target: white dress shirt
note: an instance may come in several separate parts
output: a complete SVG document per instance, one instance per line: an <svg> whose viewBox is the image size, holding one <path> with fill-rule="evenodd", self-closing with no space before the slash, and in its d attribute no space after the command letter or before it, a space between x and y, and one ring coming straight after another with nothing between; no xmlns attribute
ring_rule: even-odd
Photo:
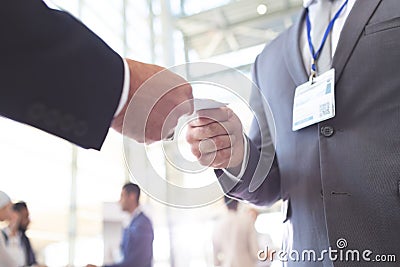
<svg viewBox="0 0 400 267"><path fill-rule="evenodd" d="M120 99L119 104L114 114L114 118L119 114L128 100L129 91L130 83L130 74L129 67L127 61L123 58L122 58L124 66L124 80L122 92Z"/></svg>
<svg viewBox="0 0 400 267"><path fill-rule="evenodd" d="M8 237L7 242L4 238L3 233L0 233L0 267L20 267L25 265L25 253L20 241L20 235L18 235L11 237L10 232L8 228L4 229L4 230Z"/></svg>
<svg viewBox="0 0 400 267"><path fill-rule="evenodd" d="M348 16L356 1L357 0L349 0L347 5L344 8L335 22L333 28L331 32L331 35L332 59L336 51L342 29ZM308 75L310 74L312 57L309 47L307 35L307 27L304 21L300 41L300 48L305 69L307 70ZM321 1L330 1L328 0L303 0L303 4L304 8L308 7L310 20L312 22L317 21L318 14L315 11L321 3ZM346 0L333 0L332 5L331 18L333 17L343 4ZM320 43L316 44L313 44L315 49L320 46ZM311 27L311 37L313 34L313 27Z"/></svg>
<svg viewBox="0 0 400 267"><path fill-rule="evenodd" d="M11 237L11 232L9 228L6 228L5 230L8 236L8 242L7 249L9 253L14 260L17 264L17 266L21 267L26 265L25 260L26 260L26 256L24 248L21 242L21 234L19 231L16 235L12 236Z"/></svg>
<svg viewBox="0 0 400 267"><path fill-rule="evenodd" d="M346 21L356 1L357 0L348 0L348 4L345 6L340 15L335 22L331 32L331 37L332 57L334 56L339 40L341 32ZM310 75L311 69L312 56L309 47L307 35L307 29L305 20L302 27L302 31L299 42L301 52L304 66L309 76ZM303 4L304 8L308 7L310 20L311 22L316 21L316 17L319 15L315 11L322 1L330 1L328 0L303 0ZM246 160L244 160L241 167L240 173L238 175L234 175L227 169L223 169L227 176L234 180L239 180L243 175L245 171L247 164ZM346 0L333 0L332 5L331 17L333 17L340 8L345 1ZM244 138L245 151L244 152L244 159L248 159L248 143L247 138ZM314 47L319 47L320 44L314 44ZM312 32L312 26L311 29Z"/></svg>

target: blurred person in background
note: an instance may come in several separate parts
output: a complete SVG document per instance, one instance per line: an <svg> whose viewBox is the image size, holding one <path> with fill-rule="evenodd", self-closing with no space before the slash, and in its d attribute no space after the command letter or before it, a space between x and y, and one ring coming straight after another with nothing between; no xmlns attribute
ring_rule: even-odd
<svg viewBox="0 0 400 267"><path fill-rule="evenodd" d="M37 263L35 254L33 250L29 239L26 235L26 232L30 223L30 215L26 202L21 201L14 204L13 207L14 212L18 214L19 217L18 232L17 236L19 237L19 247L23 254L23 258L25 261L24 267L25 266L44 267L44 265L40 265Z"/></svg>
<svg viewBox="0 0 400 267"><path fill-rule="evenodd" d="M275 247L272 239L270 235L264 232L262 235L258 235L257 241L260 248L268 248L268 250L259 250L257 253L257 267L270 267L272 262L271 263L272 252L273 250L277 250L280 248ZM248 204L249 207L245 211L250 217L253 222L254 226L260 213L259 209L252 205L253 204ZM267 255L264 254L267 253Z"/></svg>
<svg viewBox="0 0 400 267"><path fill-rule="evenodd" d="M153 247L154 233L152 224L149 218L142 211L139 201L140 195L140 189L138 185L132 183L128 183L123 186L120 199L121 210L130 214L130 220L128 226L124 229L121 246L121 250L123 258L119 263L109 265L105 265L105 267L151 267L153 258ZM89 264L87 267L95 267L97 266Z"/></svg>
<svg viewBox="0 0 400 267"><path fill-rule="evenodd" d="M238 211L238 201L225 197L224 199L228 210L227 214L223 216L217 224L214 230L213 235L214 261L215 266L222 267L253 267L257 266L257 253L259 249L257 238L257 234L254 227L255 217L246 211Z"/></svg>
<svg viewBox="0 0 400 267"><path fill-rule="evenodd" d="M4 222L8 223L8 227L1 229L0 236L0 267L18 267L23 266L24 262L21 254L20 257L15 257L16 253L13 252L16 251L18 255L18 247L14 241L18 231L18 215L14 212L12 208L13 206L10 198L7 194L0 190L0 222Z"/></svg>

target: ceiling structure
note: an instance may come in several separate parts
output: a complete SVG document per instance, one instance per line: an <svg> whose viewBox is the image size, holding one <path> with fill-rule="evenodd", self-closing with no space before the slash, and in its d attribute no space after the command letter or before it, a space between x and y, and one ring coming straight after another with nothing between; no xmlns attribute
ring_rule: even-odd
<svg viewBox="0 0 400 267"><path fill-rule="evenodd" d="M292 25L298 15L302 5L302 0L243 0L239 1L233 1L225 5L208 10L193 15L177 17L176 22L176 27L183 33L188 49L194 50L198 55L200 59L208 58L258 45L267 43L277 37L280 32Z"/></svg>

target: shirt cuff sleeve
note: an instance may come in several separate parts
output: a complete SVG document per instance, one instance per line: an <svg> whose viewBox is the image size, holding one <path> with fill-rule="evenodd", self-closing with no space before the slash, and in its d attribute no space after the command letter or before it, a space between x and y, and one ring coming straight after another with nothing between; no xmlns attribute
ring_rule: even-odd
<svg viewBox="0 0 400 267"><path fill-rule="evenodd" d="M236 175L232 173L232 169L223 169L224 173L231 179L234 181L239 182L244 174L246 169L248 156L248 140L244 134L243 133L244 149L244 155L240 170L239 174L237 175Z"/></svg>
<svg viewBox="0 0 400 267"><path fill-rule="evenodd" d="M128 100L129 91L130 83L130 73L128 64L126 60L125 59L121 59L123 60L124 68L124 80L122 93L120 99L119 104L114 115L114 119L120 113Z"/></svg>

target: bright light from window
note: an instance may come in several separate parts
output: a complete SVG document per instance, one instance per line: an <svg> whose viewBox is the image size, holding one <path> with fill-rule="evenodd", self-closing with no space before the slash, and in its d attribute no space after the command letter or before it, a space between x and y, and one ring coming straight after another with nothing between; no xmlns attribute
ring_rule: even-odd
<svg viewBox="0 0 400 267"><path fill-rule="evenodd" d="M263 15L267 13L267 6L264 4L260 4L257 8L257 10L258 14Z"/></svg>

